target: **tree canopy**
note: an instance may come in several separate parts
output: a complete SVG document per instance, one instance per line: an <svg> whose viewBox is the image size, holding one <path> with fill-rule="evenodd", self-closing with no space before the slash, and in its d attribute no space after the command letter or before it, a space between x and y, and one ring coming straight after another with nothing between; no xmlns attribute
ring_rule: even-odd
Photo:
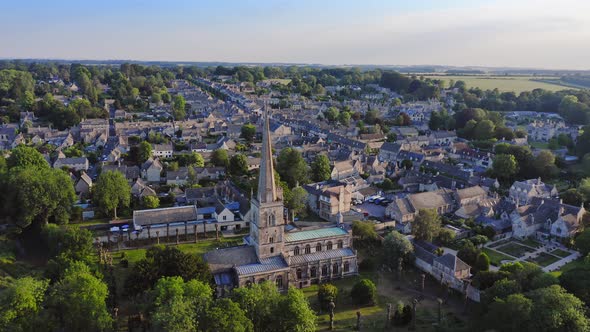
<svg viewBox="0 0 590 332"><path fill-rule="evenodd" d="M131 199L131 189L126 179L123 174L117 171L107 171L100 174L97 182L93 188L93 197L96 204L103 210L105 214L112 216L116 219L117 217L117 209L123 207L128 207Z"/></svg>

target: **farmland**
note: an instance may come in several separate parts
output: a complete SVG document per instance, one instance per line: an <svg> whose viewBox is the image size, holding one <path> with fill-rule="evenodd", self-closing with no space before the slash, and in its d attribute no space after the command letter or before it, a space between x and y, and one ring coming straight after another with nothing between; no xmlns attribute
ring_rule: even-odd
<svg viewBox="0 0 590 332"><path fill-rule="evenodd" d="M447 85L450 80L456 81L461 80L465 82L468 88L477 87L483 90L498 88L499 91L504 92L508 92L513 91L518 94L524 91L530 91L539 88L551 91L557 91L572 88L567 86L539 81L540 80L554 80L557 82L558 78L552 77L513 76L499 76L477 75L425 75L426 78L446 80Z"/></svg>

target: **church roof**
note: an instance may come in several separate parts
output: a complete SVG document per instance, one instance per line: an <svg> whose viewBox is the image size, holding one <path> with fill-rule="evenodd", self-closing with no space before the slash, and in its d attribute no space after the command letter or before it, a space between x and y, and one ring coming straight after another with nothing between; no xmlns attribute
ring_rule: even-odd
<svg viewBox="0 0 590 332"><path fill-rule="evenodd" d="M348 234L344 229L337 227L331 227L327 228L322 228L311 230L306 230L293 232L285 234L285 241L288 242L304 241L328 237L345 235Z"/></svg>
<svg viewBox="0 0 590 332"><path fill-rule="evenodd" d="M292 264L301 264L305 263L316 262L322 260L338 258L354 256L355 255L352 249L348 248L343 249L329 250L317 252L308 254L293 256L289 259Z"/></svg>
<svg viewBox="0 0 590 332"><path fill-rule="evenodd" d="M258 262L253 263L239 266L236 266L235 268L238 275L248 275L277 270L285 269L289 268L287 264L281 256L275 256L263 259Z"/></svg>
<svg viewBox="0 0 590 332"><path fill-rule="evenodd" d="M257 259L255 249L253 246L242 245L233 247L219 249L210 251L204 254L204 258L213 273L216 273L226 271L237 265L242 265L246 264L257 263Z"/></svg>

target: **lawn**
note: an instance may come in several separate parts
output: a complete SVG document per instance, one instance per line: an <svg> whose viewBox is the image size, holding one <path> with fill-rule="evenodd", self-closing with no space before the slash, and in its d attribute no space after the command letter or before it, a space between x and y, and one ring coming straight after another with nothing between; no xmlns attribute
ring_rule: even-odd
<svg viewBox="0 0 590 332"><path fill-rule="evenodd" d="M570 256L571 254L570 252L560 249L556 249L550 252L550 253L556 256L563 258Z"/></svg>
<svg viewBox="0 0 590 332"><path fill-rule="evenodd" d="M535 240L530 238L526 238L525 240L516 240L514 241L520 244L534 248L538 248L542 246L543 245L539 242Z"/></svg>
<svg viewBox="0 0 590 332"><path fill-rule="evenodd" d="M526 260L537 264L543 267L545 267L556 262L560 260L560 258L547 253L540 253L537 257L528 259Z"/></svg>
<svg viewBox="0 0 590 332"><path fill-rule="evenodd" d="M532 148L541 149L548 149L549 144L546 142L542 142L532 141L528 143Z"/></svg>
<svg viewBox="0 0 590 332"><path fill-rule="evenodd" d="M498 267L502 264L501 262L505 260L513 260L513 258L497 251L487 248L483 248L482 251L488 256L490 260L490 264L491 264Z"/></svg>
<svg viewBox="0 0 590 332"><path fill-rule="evenodd" d="M465 82L468 88L477 87L483 90L491 89L492 90L496 88L501 92L508 92L513 91L518 94L524 91L531 91L535 89L540 88L551 91L558 91L571 88L562 85L538 81L534 81L533 79L541 79L541 77L523 76L501 76L479 75L426 75L425 77L433 79L441 79L447 81L447 83L451 80L456 81L461 80ZM550 79L548 76L543 79Z"/></svg>
<svg viewBox="0 0 590 332"><path fill-rule="evenodd" d="M559 277L563 272L571 270L577 268L581 267L588 266L588 263L585 263L583 258L568 263L561 267L558 271L554 271L550 272L552 274L557 277Z"/></svg>
<svg viewBox="0 0 590 332"><path fill-rule="evenodd" d="M521 257L525 255L525 253L535 251L527 247L521 245L515 242L511 242L509 243L501 246L495 249L509 255L516 257Z"/></svg>

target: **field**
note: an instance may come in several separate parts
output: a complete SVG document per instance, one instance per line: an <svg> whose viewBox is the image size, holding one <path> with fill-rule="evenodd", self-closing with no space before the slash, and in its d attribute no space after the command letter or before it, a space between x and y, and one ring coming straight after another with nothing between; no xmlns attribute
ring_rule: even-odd
<svg viewBox="0 0 590 332"><path fill-rule="evenodd" d="M513 91L518 94L524 91L530 91L539 88L551 91L557 91L572 88L566 86L544 82L537 81L533 81L533 76L497 76L475 75L458 75L454 76L450 75L427 75L424 77L435 79L444 79L447 83L451 80L457 81L461 80L465 82L468 88L477 87L483 90L498 88L499 91L504 92L508 92ZM535 77L534 79L556 79L549 77Z"/></svg>
<svg viewBox="0 0 590 332"><path fill-rule="evenodd" d="M513 258L504 254L488 248L483 248L482 251L487 254L490 260L490 264L498 267L502 264L501 262L505 260L513 260Z"/></svg>

